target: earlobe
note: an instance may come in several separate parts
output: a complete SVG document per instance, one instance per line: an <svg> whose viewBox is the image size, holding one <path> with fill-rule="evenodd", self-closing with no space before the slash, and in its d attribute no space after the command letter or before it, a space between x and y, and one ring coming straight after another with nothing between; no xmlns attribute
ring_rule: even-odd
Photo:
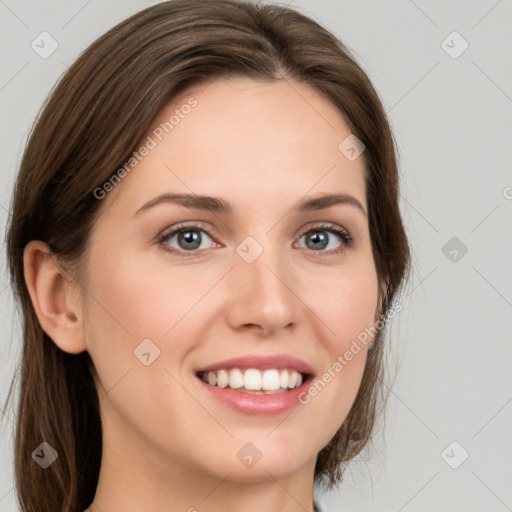
<svg viewBox="0 0 512 512"><path fill-rule="evenodd" d="M76 281L66 278L53 257L47 244L38 240L33 240L27 244L24 250L24 272L25 280L36 315L42 328L60 349L68 353L77 354L86 350L86 346L82 321L83 315Z"/></svg>

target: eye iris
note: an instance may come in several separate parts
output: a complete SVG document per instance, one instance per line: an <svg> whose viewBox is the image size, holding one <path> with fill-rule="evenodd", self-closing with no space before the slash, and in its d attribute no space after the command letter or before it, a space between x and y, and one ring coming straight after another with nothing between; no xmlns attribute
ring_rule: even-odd
<svg viewBox="0 0 512 512"><path fill-rule="evenodd" d="M328 243L328 238L326 234L326 231L312 231L310 235L306 236L307 244L309 240L315 242L313 243L320 242L320 245L317 244L312 247L307 246L314 249L318 248L322 249L326 247Z"/></svg>
<svg viewBox="0 0 512 512"><path fill-rule="evenodd" d="M201 244L201 237L200 233L196 230L188 230L179 233L178 237L178 241L180 244L184 241L186 245L182 248L189 249L194 249L198 248Z"/></svg>

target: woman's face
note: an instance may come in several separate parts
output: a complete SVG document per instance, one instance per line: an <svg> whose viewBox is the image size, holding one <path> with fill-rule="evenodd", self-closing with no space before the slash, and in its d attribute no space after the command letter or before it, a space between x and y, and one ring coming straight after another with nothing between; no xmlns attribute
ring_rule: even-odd
<svg viewBox="0 0 512 512"><path fill-rule="evenodd" d="M348 159L338 147L351 132L334 106L307 85L284 81L266 83L239 78L219 81L187 90L164 109L140 146L146 145L120 175L124 178L106 193L92 235L87 262L85 335L88 349L97 370L106 457L121 471L155 467L169 471L190 471L233 481L263 481L303 471L312 477L316 457L346 418L360 385L368 350L362 343L358 352L351 348L358 335L375 324L378 312L378 284L369 235L362 157ZM210 374L221 382L257 388L260 377L268 387L294 385L282 375L284 367L310 375L298 390L271 394L247 393L204 383L197 372L206 368L228 371ZM306 200L339 193L344 201L301 209ZM183 204L165 199L165 194L188 196ZM311 385L320 380L317 393L307 393ZM199 200L200 196L213 196L219 200ZM248 358L244 361L226 362L234 358Z"/></svg>

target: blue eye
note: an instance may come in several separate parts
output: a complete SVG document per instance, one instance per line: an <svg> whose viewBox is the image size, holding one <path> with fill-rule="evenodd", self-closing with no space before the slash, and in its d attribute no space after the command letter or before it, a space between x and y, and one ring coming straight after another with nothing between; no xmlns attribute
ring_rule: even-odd
<svg viewBox="0 0 512 512"><path fill-rule="evenodd" d="M211 247L213 239L205 229L198 225L194 224L188 224L176 227L171 231L165 233L160 237L158 241L166 250L176 253L198 253ZM300 239L307 235L306 242L306 248L316 252L331 254L337 254L352 246L353 240L351 236L342 228L333 224L316 226L305 231L301 234ZM332 247L331 240L333 233L340 242L338 246ZM173 239L178 246L171 246Z"/></svg>
<svg viewBox="0 0 512 512"><path fill-rule="evenodd" d="M334 225L329 225L327 226L320 226L310 229L303 233L302 237L306 236L306 248L309 248L316 252L320 251L323 252L340 253L344 248L352 246L353 240L345 230ZM329 247L332 238L327 234L335 234L338 239L341 240L341 244L337 247ZM331 250L321 251L326 248Z"/></svg>
<svg viewBox="0 0 512 512"><path fill-rule="evenodd" d="M187 225L176 229L162 236L160 243L168 242L175 238L177 243L179 244L177 250L188 252L195 251L198 249L204 249L209 247L201 247L203 240L203 236L199 233L205 233L207 237L211 239L205 230L196 225ZM164 244L168 246L168 243Z"/></svg>

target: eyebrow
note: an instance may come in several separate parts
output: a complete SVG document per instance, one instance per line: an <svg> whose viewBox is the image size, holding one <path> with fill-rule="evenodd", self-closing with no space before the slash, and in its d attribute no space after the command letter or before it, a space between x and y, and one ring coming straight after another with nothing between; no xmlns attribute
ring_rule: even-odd
<svg viewBox="0 0 512 512"><path fill-rule="evenodd" d="M189 208L218 213L229 214L233 214L233 206L222 198L195 194L185 194L165 193L154 198L147 202L138 209L133 216L134 217L145 211L159 204L166 203L177 204ZM348 194L326 194L319 196L300 200L292 209L293 212L309 212L328 208L340 204L355 206L366 218L367 213L359 200Z"/></svg>

